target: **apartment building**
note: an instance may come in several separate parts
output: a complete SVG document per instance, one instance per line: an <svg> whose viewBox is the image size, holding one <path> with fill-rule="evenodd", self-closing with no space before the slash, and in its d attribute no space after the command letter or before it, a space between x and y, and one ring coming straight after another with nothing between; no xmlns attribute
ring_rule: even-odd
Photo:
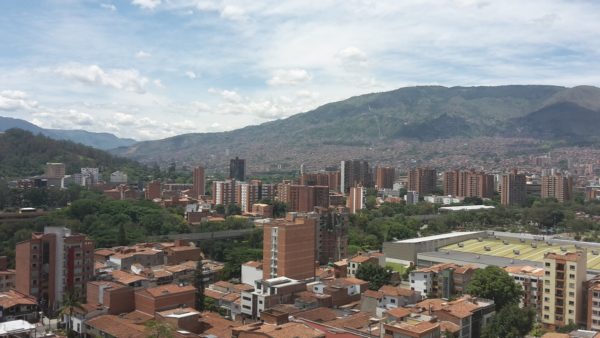
<svg viewBox="0 0 600 338"><path fill-rule="evenodd" d="M355 214L359 211L366 208L366 203L365 199L366 195L366 189L360 185L355 187L351 187L347 199L346 207L348 208L350 214Z"/></svg>
<svg viewBox="0 0 600 338"><path fill-rule="evenodd" d="M463 197L470 197L489 198L493 197L494 191L494 176L483 172L467 171L456 170L452 171L448 171L443 173L443 185L444 195L448 196Z"/></svg>
<svg viewBox="0 0 600 338"><path fill-rule="evenodd" d="M254 291L241 291L241 310L242 314L255 318L260 318L261 312L278 304L293 303L293 295L298 292L306 291L306 283L294 279L283 277L279 277L259 280L256 281Z"/></svg>
<svg viewBox="0 0 600 338"><path fill-rule="evenodd" d="M246 167L245 159L241 159L237 157L235 159L231 159L230 161L229 174L229 179L233 179L239 181L244 181L245 179L245 165Z"/></svg>
<svg viewBox="0 0 600 338"><path fill-rule="evenodd" d="M375 184L378 189L393 189L393 185L395 178L395 168L391 167L381 167L377 166L375 170Z"/></svg>
<svg viewBox="0 0 600 338"><path fill-rule="evenodd" d="M212 199L213 204L218 205L224 205L224 206L236 203L235 194L236 180L229 180L223 181L214 181L212 184L212 193L213 201Z"/></svg>
<svg viewBox="0 0 600 338"><path fill-rule="evenodd" d="M358 160L347 160L345 161L341 161L340 170L340 192L344 194L348 193L351 187L359 185L366 187L372 187L372 175L370 167L368 161Z"/></svg>
<svg viewBox="0 0 600 338"><path fill-rule="evenodd" d="M527 201L527 189L526 178L525 174L519 174L516 169L510 173L502 176L501 184L500 188L501 198L501 204L509 206L512 205L523 206Z"/></svg>
<svg viewBox="0 0 600 338"><path fill-rule="evenodd" d="M410 282L411 290L420 292L423 297L432 296L430 297L450 298L454 295L463 293L466 287L472 278L477 268L471 265L461 266L451 263L443 263L415 270L410 273Z"/></svg>
<svg viewBox="0 0 600 338"><path fill-rule="evenodd" d="M542 310L542 322L544 326L553 329L571 324L586 324L585 311L585 301L583 297L584 291L584 282L586 281L587 259L585 252L581 251L575 252L555 253L549 252L544 255L544 276Z"/></svg>
<svg viewBox="0 0 600 338"><path fill-rule="evenodd" d="M316 216L306 214L301 216L294 213L288 213L285 219L277 219L263 225L263 279L274 278L280 276L285 276L292 279L303 279L315 277L315 237L317 220Z"/></svg>
<svg viewBox="0 0 600 338"><path fill-rule="evenodd" d="M544 271L545 269L531 266L510 266L505 268L505 270L514 280L517 283L522 287L524 294L520 302L520 307L527 307L535 309L538 317L541 318L542 303L543 295Z"/></svg>
<svg viewBox="0 0 600 338"><path fill-rule="evenodd" d="M200 197L205 195L205 170L203 166L198 166L193 169L193 174L192 176L193 180L192 197L196 199Z"/></svg>
<svg viewBox="0 0 600 338"><path fill-rule="evenodd" d="M16 244L16 290L24 294L29 295L37 299L43 307L50 309L56 309L62 300L65 292L75 292L84 295L87 282L93 279L94 271L94 242L88 239L84 235L71 233L70 229L59 227L46 227L43 233L32 233L31 239Z"/></svg>
<svg viewBox="0 0 600 338"><path fill-rule="evenodd" d="M573 197L573 178L560 174L550 175L542 176L541 191L541 198L555 198L558 202L563 203L572 199Z"/></svg>
<svg viewBox="0 0 600 338"><path fill-rule="evenodd" d="M407 191L416 191L420 196L431 194L436 191L437 183L437 174L435 169L425 168L417 168L409 170L408 176L408 180Z"/></svg>

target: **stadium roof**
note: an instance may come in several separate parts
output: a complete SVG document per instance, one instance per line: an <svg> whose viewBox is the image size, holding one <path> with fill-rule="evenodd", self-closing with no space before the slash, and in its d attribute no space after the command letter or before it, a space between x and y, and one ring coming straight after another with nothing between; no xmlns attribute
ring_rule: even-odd
<svg viewBox="0 0 600 338"><path fill-rule="evenodd" d="M442 211L467 211L478 210L491 209L495 209L495 207L494 206L480 205L467 205L463 206L455 206L441 207L437 210Z"/></svg>
<svg viewBox="0 0 600 338"><path fill-rule="evenodd" d="M481 233L485 233L481 231L474 231L472 232L453 232L449 233L430 236L425 237L421 237L409 239L404 240L394 241L394 243L417 243L430 241L450 238L462 236L467 235L471 235Z"/></svg>

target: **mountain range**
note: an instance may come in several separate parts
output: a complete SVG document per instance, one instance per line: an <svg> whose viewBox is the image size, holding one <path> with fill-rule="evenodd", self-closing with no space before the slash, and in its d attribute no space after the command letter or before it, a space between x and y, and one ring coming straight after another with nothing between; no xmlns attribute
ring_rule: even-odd
<svg viewBox="0 0 600 338"><path fill-rule="evenodd" d="M286 118L227 132L185 134L160 140L141 142L114 150L113 153L146 162L168 162L197 163L224 168L229 157L236 155L250 159L254 163L264 164L264 168L295 166L305 162L318 165L334 163L340 158L360 157L385 162L393 157L385 153L410 144L418 149L425 144L436 144L455 139L466 139L474 143L481 138L494 138L517 143L524 139L533 142L567 145L596 144L600 142L600 88L588 86L568 87L541 85L507 85L509 86L466 87L418 86L353 97L343 101L326 104L314 110Z"/></svg>
<svg viewBox="0 0 600 338"><path fill-rule="evenodd" d="M103 133L91 132L83 130L72 130L50 129L46 129L24 120L0 116L0 131L5 131L9 129L16 128L29 131L35 134L41 134L56 140L66 140L100 149L106 150L121 147L129 146L135 143L135 140L127 138L121 138L109 133Z"/></svg>

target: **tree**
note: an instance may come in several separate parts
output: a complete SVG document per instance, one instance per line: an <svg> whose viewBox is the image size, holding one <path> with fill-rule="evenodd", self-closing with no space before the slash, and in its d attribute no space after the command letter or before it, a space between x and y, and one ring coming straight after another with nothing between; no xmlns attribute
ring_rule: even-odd
<svg viewBox="0 0 600 338"><path fill-rule="evenodd" d="M153 338L173 338L175 329L174 330L173 326L165 322L160 322L155 320L151 320L145 323L146 329L146 336Z"/></svg>
<svg viewBox="0 0 600 338"><path fill-rule="evenodd" d="M203 269L203 263L201 259L197 262L196 269L194 275L194 286L196 289L196 310L200 311L200 312L204 311L205 307L204 308L205 302L205 296L204 291L205 287Z"/></svg>
<svg viewBox="0 0 600 338"><path fill-rule="evenodd" d="M236 215L240 215L241 213L241 208L236 204L230 204L226 206L225 215L227 216Z"/></svg>
<svg viewBox="0 0 600 338"><path fill-rule="evenodd" d="M220 215L224 215L225 213L225 206L220 204L219 204L215 206L215 212Z"/></svg>
<svg viewBox="0 0 600 338"><path fill-rule="evenodd" d="M60 307L58 310L58 315L62 317L66 317L66 321L67 335L72 336L71 317L76 310L85 311L80 301L80 297L77 293L73 291L68 291L70 292L65 293Z"/></svg>
<svg viewBox="0 0 600 338"><path fill-rule="evenodd" d="M357 270L356 274L356 278L364 280L369 282L369 289L374 290L378 290L384 285L389 283L393 274L388 270L378 265L370 263L366 263L360 265Z"/></svg>
<svg viewBox="0 0 600 338"><path fill-rule="evenodd" d="M496 310L500 310L505 306L511 304L518 304L523 294L521 286L514 281L507 272L500 268L495 266L489 266L483 269L479 269L475 272L471 281L468 285L465 291L468 294L479 297L493 300L495 302Z"/></svg>
<svg viewBox="0 0 600 338"><path fill-rule="evenodd" d="M127 245L128 243L125 228L123 223L120 223L119 225L117 239L118 245L123 246Z"/></svg>
<svg viewBox="0 0 600 338"><path fill-rule="evenodd" d="M482 334L482 338L496 338L500 337L513 338L520 338L524 337L532 330L536 315L535 310L528 308L519 308L517 304L509 304L502 308L493 318L491 323L486 326Z"/></svg>

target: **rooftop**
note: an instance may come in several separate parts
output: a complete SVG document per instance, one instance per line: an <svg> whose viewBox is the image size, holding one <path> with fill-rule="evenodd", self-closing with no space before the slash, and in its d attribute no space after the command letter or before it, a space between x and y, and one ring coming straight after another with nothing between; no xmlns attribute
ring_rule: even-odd
<svg viewBox="0 0 600 338"><path fill-rule="evenodd" d="M465 206L453 206L441 207L437 210L444 211L466 211L479 210L492 209L496 208L494 206L480 205L467 205Z"/></svg>
<svg viewBox="0 0 600 338"><path fill-rule="evenodd" d="M449 233L423 237L409 239L396 241L393 243L418 243L430 241L434 240L438 240L452 238L461 236L466 235L471 235L480 233L484 233L475 231L473 232L453 232Z"/></svg>

